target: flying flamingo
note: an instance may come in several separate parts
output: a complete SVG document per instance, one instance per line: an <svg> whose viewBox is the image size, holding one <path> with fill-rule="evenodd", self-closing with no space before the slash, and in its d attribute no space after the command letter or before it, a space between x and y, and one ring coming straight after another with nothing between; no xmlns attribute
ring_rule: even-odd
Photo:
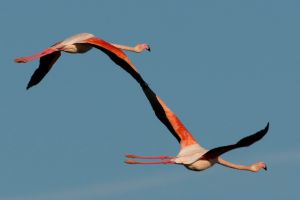
<svg viewBox="0 0 300 200"><path fill-rule="evenodd" d="M227 167L240 170L246 170L256 172L262 169L267 170L267 166L264 162L260 162L247 166L240 165L232 163L221 158L221 155L236 148L245 147L249 146L264 137L264 135L268 132L269 124L263 129L252 135L245 137L234 144L215 148L208 150L201 146L200 145L189 131L185 127L175 114L173 113L161 99L161 98L156 95L147 84L141 84L142 88L154 111L159 120L165 125L177 140L180 144L180 150L177 156L168 156L164 155L156 156L141 156L130 154L126 155L127 158L146 159L157 159L160 161L148 162L141 162L134 160L126 160L125 162L128 164L180 164L191 170L197 171L201 171L207 169L211 167L216 163L220 164Z"/></svg>
<svg viewBox="0 0 300 200"><path fill-rule="evenodd" d="M88 51L93 47L94 47L102 51L110 57L113 61L124 69L133 76L138 75L134 72L137 72L137 70L127 56L121 49L134 52L139 53L145 50L150 51L150 46L147 44L138 44L134 47L124 46L126 45L112 44L107 42L89 33L82 33L70 37L62 41L56 43L50 47L32 56L15 58L15 62L20 63L24 63L40 58L40 62L39 66L35 71L32 76L28 84L26 90L33 86L39 83L49 71L61 55L61 51L69 53L84 53ZM134 77L136 80L140 77Z"/></svg>
<svg viewBox="0 0 300 200"><path fill-rule="evenodd" d="M154 93L138 72L136 68L121 49L137 52L141 52L146 49L150 51L150 47L146 44L139 44L134 47L122 46L124 45L111 44L92 35L92 34L85 33L79 34L57 43L51 47L39 53L29 57L16 58L16 62L22 63L30 61L41 57L39 67L34 73L27 87L27 89L34 85L38 84L48 72L59 57L61 50L70 53L83 53L89 50L93 47L100 49L105 53L118 65L130 74L141 86L155 113L158 118L169 130L178 141L180 144L180 150L177 156L167 156L163 155L159 156L139 156L131 154L126 155L128 158L147 159L158 159L161 161L147 162L141 162L134 160L126 160L125 162L129 164L181 164L191 170L199 171L207 169L217 163L227 167L242 170L246 170L256 172L262 169L268 170L264 162L260 162L247 166L238 165L225 160L220 157L222 154L237 148L249 146L261 139L267 133L269 126L269 122L265 128L252 135L246 137L240 140L235 144L215 148L208 150L199 145L196 140L177 117L158 96Z"/></svg>

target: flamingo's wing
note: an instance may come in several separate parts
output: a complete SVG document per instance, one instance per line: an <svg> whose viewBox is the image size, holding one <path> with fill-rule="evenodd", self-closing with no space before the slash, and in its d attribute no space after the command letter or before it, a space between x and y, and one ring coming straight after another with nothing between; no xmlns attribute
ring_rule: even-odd
<svg viewBox="0 0 300 200"><path fill-rule="evenodd" d="M28 89L33 86L39 83L45 76L50 70L51 68L55 63L59 57L60 57L61 53L60 51L53 51L55 52L46 55L40 58L40 62L39 66L35 71L31 77L31 78L28 84L26 89Z"/></svg>
<svg viewBox="0 0 300 200"><path fill-rule="evenodd" d="M99 38L93 37L84 41L84 43L87 43L96 48L102 51L111 58L112 62L113 61L131 75L137 82L141 84L145 84L145 82L142 78L140 74L138 72L136 68L125 53L120 49L105 41Z"/></svg>
<svg viewBox="0 0 300 200"><path fill-rule="evenodd" d="M240 140L235 144L224 146L219 147L209 150L205 155L204 153L203 157L210 158L215 158L225 153L234 149L243 147L247 147L258 141L264 137L268 131L269 127L269 123L268 123L265 128L249 136L245 137Z"/></svg>
<svg viewBox="0 0 300 200"><path fill-rule="evenodd" d="M156 115L159 119L170 131L180 143L181 143L182 147L197 143L193 137L188 131L177 117L166 105L149 87L138 72L136 68L132 63L127 56L122 50L103 40L95 37L93 37L83 41L102 51L110 57L115 63L121 67L126 71L140 84L154 111Z"/></svg>
<svg viewBox="0 0 300 200"><path fill-rule="evenodd" d="M185 147L194 144L198 143L197 142L192 135L185 127L181 121L179 119L167 106L164 101L159 98L151 89L148 85L143 85L142 88L154 111L159 120L165 125L181 145L181 147Z"/></svg>

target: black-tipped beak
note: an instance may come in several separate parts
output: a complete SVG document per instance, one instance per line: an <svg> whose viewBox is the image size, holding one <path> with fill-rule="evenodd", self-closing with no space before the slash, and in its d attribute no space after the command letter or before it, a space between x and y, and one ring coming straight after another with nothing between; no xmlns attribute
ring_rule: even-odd
<svg viewBox="0 0 300 200"><path fill-rule="evenodd" d="M150 46L148 46L147 51L151 52Z"/></svg>
<svg viewBox="0 0 300 200"><path fill-rule="evenodd" d="M266 165L263 169L266 171L267 171L267 167Z"/></svg>

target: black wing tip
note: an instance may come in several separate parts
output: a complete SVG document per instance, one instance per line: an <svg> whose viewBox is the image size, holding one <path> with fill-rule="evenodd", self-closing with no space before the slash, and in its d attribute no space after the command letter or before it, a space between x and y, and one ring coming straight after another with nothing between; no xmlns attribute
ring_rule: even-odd
<svg viewBox="0 0 300 200"><path fill-rule="evenodd" d="M263 129L260 131L255 134L261 135L260 139L266 135L269 129L269 122L268 122L264 129Z"/></svg>
<svg viewBox="0 0 300 200"><path fill-rule="evenodd" d="M33 84L29 82L26 88L26 90L29 90L31 87L35 85L36 84Z"/></svg>
<svg viewBox="0 0 300 200"><path fill-rule="evenodd" d="M269 121L264 129L265 132L266 130L266 133L269 129Z"/></svg>

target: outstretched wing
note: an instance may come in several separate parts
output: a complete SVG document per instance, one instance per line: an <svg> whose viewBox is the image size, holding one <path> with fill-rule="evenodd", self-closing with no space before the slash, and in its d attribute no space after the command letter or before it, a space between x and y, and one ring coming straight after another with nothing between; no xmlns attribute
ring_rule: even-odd
<svg viewBox="0 0 300 200"><path fill-rule="evenodd" d="M235 144L224 146L219 147L209 150L205 155L204 153L203 157L210 158L215 158L227 152L237 148L245 147L249 146L258 141L264 137L268 131L269 127L269 122L266 127L256 133L249 136L245 137L240 140Z"/></svg>
<svg viewBox="0 0 300 200"><path fill-rule="evenodd" d="M33 86L39 83L45 76L50 70L57 60L60 57L61 53L60 51L53 51L55 52L46 55L40 58L40 62L39 66L35 71L31 77L31 78L28 84L26 89L28 89Z"/></svg>
<svg viewBox="0 0 300 200"><path fill-rule="evenodd" d="M141 85L143 90L153 109L155 113L158 118L169 130L181 145L181 147L185 147L192 144L196 144L197 142L192 135L185 127L181 121L179 119L167 106L151 89L146 83L145 85Z"/></svg>
<svg viewBox="0 0 300 200"><path fill-rule="evenodd" d="M178 118L166 105L150 88L147 83L146 83L138 72L136 68L132 63L127 56L122 50L103 40L95 37L83 41L102 51L110 57L115 63L121 67L131 75L141 86L155 113L158 118L169 130L180 143L182 147L197 143L193 137Z"/></svg>
<svg viewBox="0 0 300 200"><path fill-rule="evenodd" d="M87 43L96 48L102 51L111 58L112 62L113 61L131 75L137 82L141 84L145 84L145 82L142 78L140 74L138 72L136 68L132 63L125 53L120 49L105 41L101 39L94 37L93 37L84 41L84 43Z"/></svg>

